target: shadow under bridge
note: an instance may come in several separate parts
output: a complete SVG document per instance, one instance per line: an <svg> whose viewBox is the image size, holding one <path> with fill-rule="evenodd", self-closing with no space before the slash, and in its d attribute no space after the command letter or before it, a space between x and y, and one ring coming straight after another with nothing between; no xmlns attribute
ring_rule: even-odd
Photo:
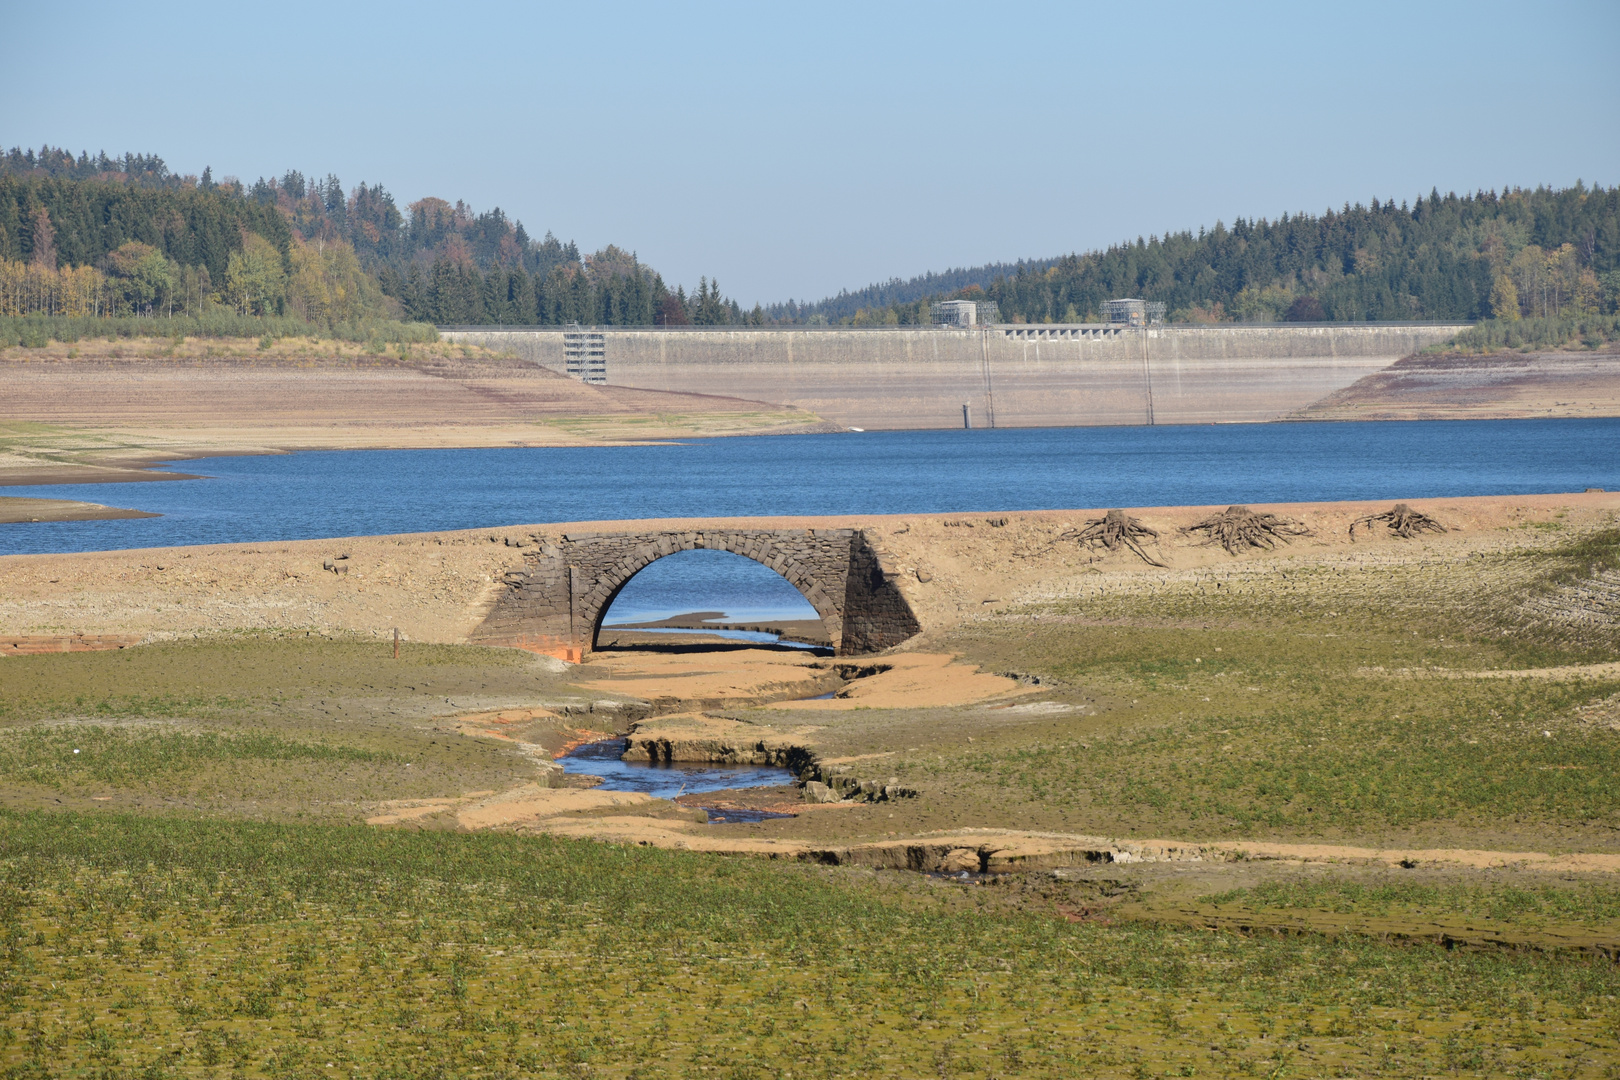
<svg viewBox="0 0 1620 1080"><path fill-rule="evenodd" d="M540 536L536 549L524 553L522 565L504 575L505 591L470 639L475 643L518 646L574 660L593 649L613 598L635 574L658 559L683 551L713 548L749 558L777 572L801 592L820 617L839 656L877 652L903 642L920 631L920 624L861 529L715 529L679 531L569 533L553 537Z"/></svg>

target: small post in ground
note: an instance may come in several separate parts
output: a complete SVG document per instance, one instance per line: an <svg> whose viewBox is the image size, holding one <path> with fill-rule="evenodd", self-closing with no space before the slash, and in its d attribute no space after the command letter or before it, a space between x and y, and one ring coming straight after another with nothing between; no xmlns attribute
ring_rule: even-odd
<svg viewBox="0 0 1620 1080"><path fill-rule="evenodd" d="M399 657L400 637L400 631L396 626L393 630L393 657L396 661Z"/></svg>

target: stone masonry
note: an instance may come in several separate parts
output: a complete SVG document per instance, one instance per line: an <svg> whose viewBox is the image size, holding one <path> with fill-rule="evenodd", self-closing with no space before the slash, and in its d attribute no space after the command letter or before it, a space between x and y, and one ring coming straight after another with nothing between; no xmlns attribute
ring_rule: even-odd
<svg viewBox="0 0 1620 1080"><path fill-rule="evenodd" d="M575 658L594 647L604 617L614 598L633 576L655 560L684 550L709 549L728 551L768 566L794 585L819 614L839 655L871 653L896 645L919 632L920 624L882 565L882 560L859 529L719 530L619 533L569 533L557 538L541 538L536 550L524 554L522 567L505 574L506 591L471 638L474 642L521 645Z"/></svg>

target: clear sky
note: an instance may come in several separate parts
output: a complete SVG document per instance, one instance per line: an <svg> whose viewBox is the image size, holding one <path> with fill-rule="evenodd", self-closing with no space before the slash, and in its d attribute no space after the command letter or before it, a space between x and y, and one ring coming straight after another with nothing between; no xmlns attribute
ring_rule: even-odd
<svg viewBox="0 0 1620 1080"><path fill-rule="evenodd" d="M402 205L427 194L503 208L538 237L548 229L589 251L611 242L634 249L673 285L711 275L740 302L806 299L926 270L1087 250L1138 235L1440 190L1620 182L1620 3L1615 0L1438 3L930 4L345 3L2 2L7 58L0 90L0 141L160 154L174 170L255 179L292 169L384 184Z"/></svg>

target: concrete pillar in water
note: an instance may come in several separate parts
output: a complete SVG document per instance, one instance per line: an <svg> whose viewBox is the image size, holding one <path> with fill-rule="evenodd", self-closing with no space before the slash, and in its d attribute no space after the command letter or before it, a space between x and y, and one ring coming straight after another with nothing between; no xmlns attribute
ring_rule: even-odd
<svg viewBox="0 0 1620 1080"><path fill-rule="evenodd" d="M962 407L963 417L963 425L964 429L971 429L970 404L964 403Z"/></svg>

